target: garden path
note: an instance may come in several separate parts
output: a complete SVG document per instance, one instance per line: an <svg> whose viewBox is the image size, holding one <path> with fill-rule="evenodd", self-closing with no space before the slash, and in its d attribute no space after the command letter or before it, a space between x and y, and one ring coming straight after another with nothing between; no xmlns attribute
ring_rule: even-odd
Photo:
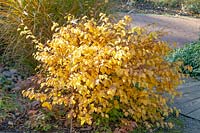
<svg viewBox="0 0 200 133"><path fill-rule="evenodd" d="M186 80L186 82L182 85L178 87L178 91L181 92L182 92L182 97L179 97L175 99L175 101L174 106L181 110L181 114L183 114L185 116L198 120L200 120L200 81L193 79L188 79L190 80Z"/></svg>
<svg viewBox="0 0 200 133"><path fill-rule="evenodd" d="M170 43L177 42L177 46L180 47L181 47L185 44L199 39L200 35L200 19L196 18L187 17L179 16L174 16L160 15L142 14L137 14L131 13L133 14L128 14L131 15L133 17L133 21L132 25L135 26L145 26L150 24L154 24L151 27L151 29L156 30L163 30L168 33L167 35L163 37L163 39L170 42Z"/></svg>

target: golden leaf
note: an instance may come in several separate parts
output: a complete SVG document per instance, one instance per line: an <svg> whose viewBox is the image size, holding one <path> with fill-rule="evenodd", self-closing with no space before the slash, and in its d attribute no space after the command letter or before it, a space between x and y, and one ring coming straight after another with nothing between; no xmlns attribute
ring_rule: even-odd
<svg viewBox="0 0 200 133"><path fill-rule="evenodd" d="M52 105L48 102L44 102L42 105L42 107L49 108L47 109L52 110Z"/></svg>

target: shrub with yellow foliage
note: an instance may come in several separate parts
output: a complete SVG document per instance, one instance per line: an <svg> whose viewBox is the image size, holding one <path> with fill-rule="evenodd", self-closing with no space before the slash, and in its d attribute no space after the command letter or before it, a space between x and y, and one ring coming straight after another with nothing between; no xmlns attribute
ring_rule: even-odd
<svg viewBox="0 0 200 133"><path fill-rule="evenodd" d="M164 59L170 50L167 43L159 40L160 35L156 32L149 32L144 28L138 27L130 28L129 24L131 21L130 17L126 16L121 20L116 23L111 22L104 14L100 14L100 19L97 21L84 17L80 19L75 19L68 15L67 26L59 26L56 23L52 28L55 32L51 40L44 45L36 41L38 50L34 57L41 63L40 67L45 79L40 88L30 88L22 93L24 96L41 101L42 105L50 110L55 106L64 106L69 112L68 117L79 120L82 126L85 123L91 125L95 121L96 115L102 118L110 118L110 111L117 110L123 112L121 118L130 118L138 124L145 124L148 128L155 124L162 127L168 124L163 122L165 117L172 113L174 109L168 106L168 102L178 95L176 88L181 82L181 74L179 74L179 63L169 63Z"/></svg>
<svg viewBox="0 0 200 133"><path fill-rule="evenodd" d="M0 55L3 55L2 62L12 66L14 65L25 73L24 69L28 75L36 72L34 71L37 62L32 58L32 54L36 51L35 46L30 40L20 36L17 31L18 26L23 22L32 32L37 38L40 42L44 43L51 38L53 33L51 30L52 22L55 21L61 24L65 24L64 16L67 14L72 14L77 17L82 17L86 15L90 18L97 18L99 13L103 12L107 14L111 14L112 10L115 5L114 1L108 0L0 0Z"/></svg>

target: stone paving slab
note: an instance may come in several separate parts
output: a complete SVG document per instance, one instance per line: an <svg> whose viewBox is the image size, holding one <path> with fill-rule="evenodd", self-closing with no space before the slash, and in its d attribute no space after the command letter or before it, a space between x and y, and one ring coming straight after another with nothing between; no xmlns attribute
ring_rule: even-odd
<svg viewBox="0 0 200 133"><path fill-rule="evenodd" d="M200 120L200 107L199 109L194 111L194 112L188 114L186 115L192 118Z"/></svg>
<svg viewBox="0 0 200 133"><path fill-rule="evenodd" d="M181 92L182 92L183 95L190 93L198 92L199 90L199 88L200 84L192 86L188 87L184 87L177 90Z"/></svg>
<svg viewBox="0 0 200 133"><path fill-rule="evenodd" d="M183 93L182 97L179 97L175 99L174 106L175 106L179 109L180 109L182 114L184 114L184 115L195 119L200 120L200 81L194 80L186 80L188 81L184 84L178 87L178 91L182 92Z"/></svg>
<svg viewBox="0 0 200 133"><path fill-rule="evenodd" d="M186 88L187 90L187 88L190 89L192 89L189 87L195 86L199 86L200 85L200 81L199 83L198 80L194 80L191 79L187 80L186 79L185 83L184 83L177 88L180 89Z"/></svg>
<svg viewBox="0 0 200 133"><path fill-rule="evenodd" d="M197 100L193 100L189 102L183 103L185 104L180 104L176 106L177 108L181 109L181 112L186 115L194 111L195 110L199 109L200 107L200 99L195 99Z"/></svg>

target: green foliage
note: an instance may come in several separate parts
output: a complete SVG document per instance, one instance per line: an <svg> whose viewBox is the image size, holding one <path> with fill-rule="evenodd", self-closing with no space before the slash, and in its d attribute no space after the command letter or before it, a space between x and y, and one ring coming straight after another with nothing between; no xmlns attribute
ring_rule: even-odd
<svg viewBox="0 0 200 133"><path fill-rule="evenodd" d="M38 131L47 131L53 128L54 123L51 123L50 121L51 119L49 115L47 114L49 113L44 113L41 111L39 111L35 114L30 115L28 120L26 121L25 125L30 129Z"/></svg>
<svg viewBox="0 0 200 133"><path fill-rule="evenodd" d="M0 0L0 28L1 26L0 33L0 40L2 41L0 44L0 50L3 54L3 59L4 63L12 63L16 64L20 67L28 68L29 72L34 70L36 62L32 57L32 55L35 51L35 47L33 43L29 40L19 35L17 29L21 23L25 24L41 42L45 42L52 37L52 33L51 28L53 21L55 21L62 25L65 24L65 20L64 16L67 14L72 14L77 17L85 16L86 15L89 17L97 17L100 12L108 13L111 6L110 1L106 2L105 0Z"/></svg>
<svg viewBox="0 0 200 133"><path fill-rule="evenodd" d="M173 9L177 10L177 9L183 12L184 13L190 14L194 15L199 16L198 14L200 14L200 1L198 0L132 0L133 5L141 5L141 4L145 6L146 4L148 9L148 6L151 6L157 9L157 8L160 9L160 8L163 9Z"/></svg>
<svg viewBox="0 0 200 133"><path fill-rule="evenodd" d="M200 76L200 41L198 41L187 45L182 48L175 49L169 56L168 59L170 62L174 62L180 60L178 61L183 61L183 66L181 67L183 72L187 74L190 74L192 76ZM189 67L189 70L187 66L192 66L192 69Z"/></svg>
<svg viewBox="0 0 200 133"><path fill-rule="evenodd" d="M21 111L22 108L16 100L17 95L13 94L9 94L2 89L0 87L0 125L1 123L2 122L9 117L10 117L10 112L14 112L14 111L16 112Z"/></svg>
<svg viewBox="0 0 200 133"><path fill-rule="evenodd" d="M183 0L151 0L156 4L154 5L160 6L167 7L170 8L168 7L172 8L176 8L181 7L181 2L182 4Z"/></svg>
<svg viewBox="0 0 200 133"><path fill-rule="evenodd" d="M8 80L7 79L4 75L0 74L0 88L2 88L4 90L8 90L12 88L13 86L13 85L12 81Z"/></svg>
<svg viewBox="0 0 200 133"><path fill-rule="evenodd" d="M108 112L108 116L109 116L108 118L102 117L98 114L94 113L93 116L93 117L95 121L94 126L96 126L97 131L101 131L101 132L105 131L107 132L111 130L120 125L120 119L125 118L125 117L122 110L114 108ZM111 123L114 123L112 127L110 127Z"/></svg>
<svg viewBox="0 0 200 133"><path fill-rule="evenodd" d="M200 14L200 1L198 0L185 0L183 4L185 7L187 12L188 11L192 13L199 14Z"/></svg>
<svg viewBox="0 0 200 133"><path fill-rule="evenodd" d="M157 133L183 133L184 131L184 123L185 125L183 118L181 118L181 116L178 117L174 114L167 118L167 121L173 123L174 125L171 129L167 128L159 128L154 132Z"/></svg>
<svg viewBox="0 0 200 133"><path fill-rule="evenodd" d="M174 9L180 8L182 11L187 12L194 14L199 14L200 12L200 1L198 0L152 0L157 6L161 6L169 8L176 8Z"/></svg>

